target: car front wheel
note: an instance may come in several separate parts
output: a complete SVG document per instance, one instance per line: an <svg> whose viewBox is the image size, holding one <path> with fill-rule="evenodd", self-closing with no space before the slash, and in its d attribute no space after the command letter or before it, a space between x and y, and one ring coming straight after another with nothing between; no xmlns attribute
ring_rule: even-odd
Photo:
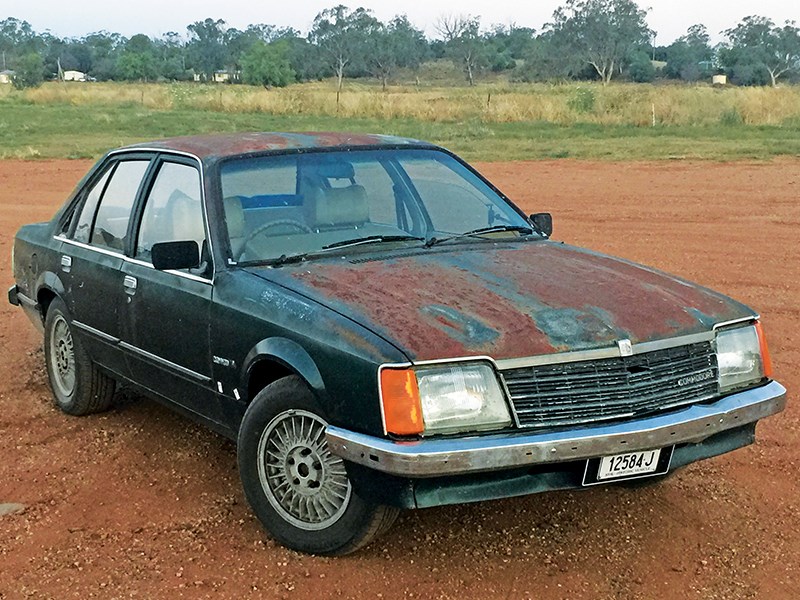
<svg viewBox="0 0 800 600"><path fill-rule="evenodd" d="M244 490L250 504L267 531L282 544L299 551L327 555L343 555L361 548L390 526L398 513L397 509L369 503L358 496L353 489L342 460L329 451L325 436L327 422L317 406L312 392L298 376L290 376L270 384L257 394L245 414L238 438L238 463Z"/></svg>

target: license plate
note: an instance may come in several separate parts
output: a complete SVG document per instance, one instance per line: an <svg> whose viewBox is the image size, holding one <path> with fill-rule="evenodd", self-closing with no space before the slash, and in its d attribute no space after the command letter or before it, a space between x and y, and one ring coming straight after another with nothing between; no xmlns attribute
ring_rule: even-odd
<svg viewBox="0 0 800 600"><path fill-rule="evenodd" d="M671 462L673 447L634 452L589 459L586 464L583 482L584 487L613 481L660 475L667 473Z"/></svg>
<svg viewBox="0 0 800 600"><path fill-rule="evenodd" d="M601 458L597 476L597 480L604 480L646 474L655 472L658 467L658 461L661 451L661 449L656 450L630 453L605 457Z"/></svg>

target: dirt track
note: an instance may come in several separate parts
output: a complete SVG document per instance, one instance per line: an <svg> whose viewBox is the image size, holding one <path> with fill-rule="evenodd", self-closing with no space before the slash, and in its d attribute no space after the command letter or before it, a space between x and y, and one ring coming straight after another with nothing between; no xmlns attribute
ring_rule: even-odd
<svg viewBox="0 0 800 600"><path fill-rule="evenodd" d="M759 425L757 445L689 467L658 487L633 491L615 487L405 513L387 536L351 558L323 559L300 555L280 547L265 536L246 505L237 479L234 445L148 401L127 401L109 413L84 419L68 418L52 408L44 374L40 338L21 312L0 301L0 501L26 504L24 512L0 517L0 599L29 597L76 598L247 598L614 598L619 599L800 598L800 410L792 395L800 386L800 160L762 164L537 162L478 165L496 184L527 209L554 212L557 238L660 267L727 293L762 312L778 377L790 390L788 411ZM22 223L49 218L90 164L80 161L0 162L0 283L4 292L12 282L8 259L14 232Z"/></svg>

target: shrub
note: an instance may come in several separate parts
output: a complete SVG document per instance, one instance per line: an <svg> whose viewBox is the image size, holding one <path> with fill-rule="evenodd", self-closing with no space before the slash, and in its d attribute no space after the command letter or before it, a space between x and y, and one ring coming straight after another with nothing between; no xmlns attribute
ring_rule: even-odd
<svg viewBox="0 0 800 600"><path fill-rule="evenodd" d="M23 89L37 87L42 83L43 79L44 64L41 56L37 53L31 53L21 57L17 63L15 72L12 78L13 86L17 89Z"/></svg>
<svg viewBox="0 0 800 600"><path fill-rule="evenodd" d="M584 114L590 113L594 110L596 99L594 91L589 88L578 88L573 96L567 102L568 106L577 113Z"/></svg>

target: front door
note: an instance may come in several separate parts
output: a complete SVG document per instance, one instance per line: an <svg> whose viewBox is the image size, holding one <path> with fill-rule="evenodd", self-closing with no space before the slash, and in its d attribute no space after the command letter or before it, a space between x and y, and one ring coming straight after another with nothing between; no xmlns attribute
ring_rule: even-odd
<svg viewBox="0 0 800 600"><path fill-rule="evenodd" d="M200 174L194 163L177 159L162 158L156 168L154 178L139 214L139 226L131 256L121 266L126 285L123 306L122 348L127 352L133 379L153 392L203 417L219 422L219 414L209 348L209 317L212 291L211 270L207 252L203 252L204 263L200 268L177 271L158 271L151 264L151 249L155 243L174 241L195 241L200 251L207 247L206 227L202 206Z"/></svg>

